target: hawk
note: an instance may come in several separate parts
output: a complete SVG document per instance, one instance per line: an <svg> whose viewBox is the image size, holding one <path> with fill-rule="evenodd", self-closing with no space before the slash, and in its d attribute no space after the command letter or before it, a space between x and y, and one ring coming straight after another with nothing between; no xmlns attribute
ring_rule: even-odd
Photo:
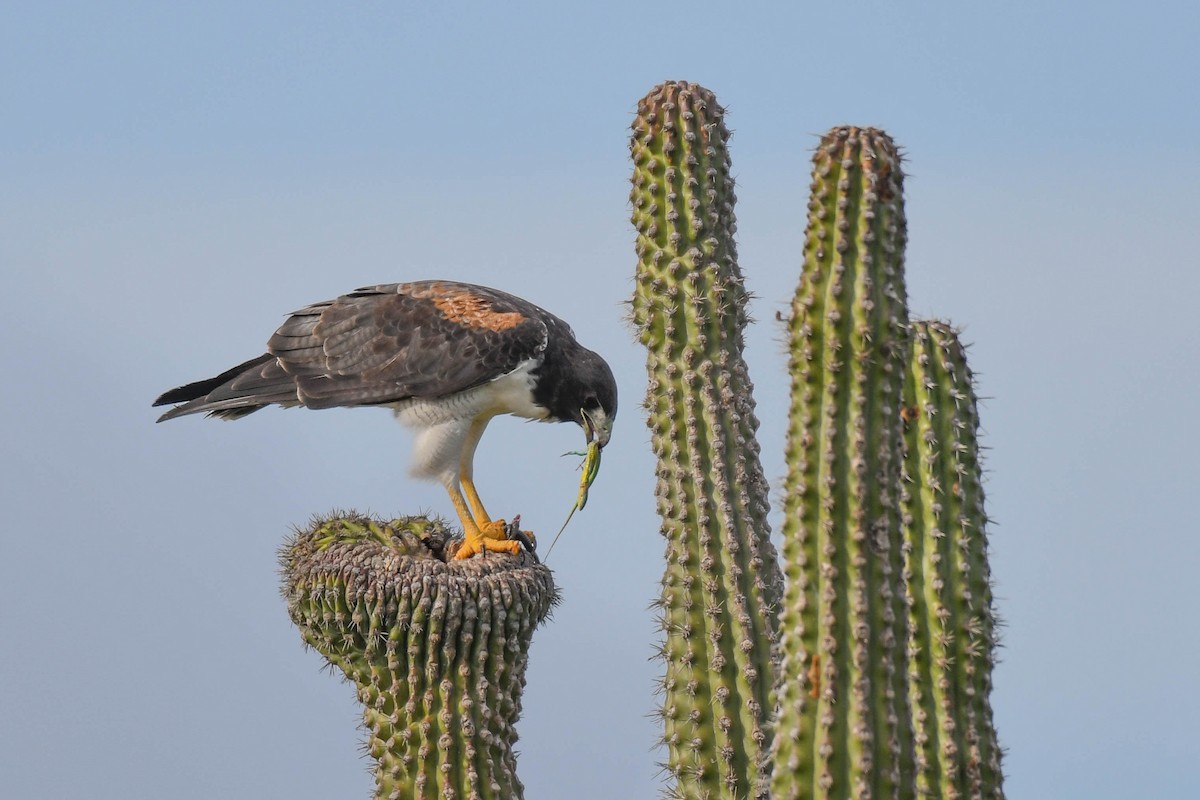
<svg viewBox="0 0 1200 800"><path fill-rule="evenodd" d="M483 506L473 480L473 455L490 420L501 413L546 422L574 422L583 428L590 447L602 448L609 440L617 408L617 389L611 369L599 355L579 344L567 323L532 303L501 291L471 284L437 280L371 286L294 312L268 341L267 352L213 377L166 391L152 405L175 405L157 421L198 413L235 420L270 405L318 409L380 405L391 408L400 421L415 430L412 476L442 482L460 519L466 540L455 556L463 559L484 551L519 553L520 543L507 538L505 520L492 519Z"/></svg>

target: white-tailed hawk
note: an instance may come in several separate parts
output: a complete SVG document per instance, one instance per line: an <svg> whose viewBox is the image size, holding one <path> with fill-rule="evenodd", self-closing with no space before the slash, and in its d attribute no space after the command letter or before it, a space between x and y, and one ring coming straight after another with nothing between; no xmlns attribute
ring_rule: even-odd
<svg viewBox="0 0 1200 800"><path fill-rule="evenodd" d="M504 521L490 518L473 484L473 455L489 420L503 413L540 421L573 421L583 427L590 446L608 443L617 408L617 390L611 369L599 355L578 344L568 324L536 305L509 294L481 286L440 280L371 286L294 312L269 340L266 353L210 378L167 391L153 405L177 404L158 421L200 412L226 419L237 419L269 405L318 409L359 406L385 406L416 431L412 474L443 483L461 520L466 538L456 557L463 558L485 550L517 553L521 545L506 538Z"/></svg>

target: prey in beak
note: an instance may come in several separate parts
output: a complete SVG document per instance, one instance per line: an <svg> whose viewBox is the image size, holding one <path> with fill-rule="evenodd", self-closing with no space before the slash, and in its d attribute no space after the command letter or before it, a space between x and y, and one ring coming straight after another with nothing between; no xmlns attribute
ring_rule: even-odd
<svg viewBox="0 0 1200 800"><path fill-rule="evenodd" d="M606 415L601 409L594 409L590 411L580 409L582 424L589 447L594 444L601 449L609 442L614 421Z"/></svg>
<svg viewBox="0 0 1200 800"><path fill-rule="evenodd" d="M612 419L607 417L601 409L585 410L581 409L581 416L587 442L587 448L582 473L579 492L575 508L582 509L586 504L590 487L598 474L600 466L602 449L610 439L612 427Z"/></svg>
<svg viewBox="0 0 1200 800"><path fill-rule="evenodd" d="M583 509L587 502L590 487L598 475L601 461L601 451L610 439L613 420L600 409L589 410L580 409L581 422L587 441L587 447L581 475L580 486L576 501L559 531L555 536L546 554L548 558L559 538L572 518L575 511Z"/></svg>

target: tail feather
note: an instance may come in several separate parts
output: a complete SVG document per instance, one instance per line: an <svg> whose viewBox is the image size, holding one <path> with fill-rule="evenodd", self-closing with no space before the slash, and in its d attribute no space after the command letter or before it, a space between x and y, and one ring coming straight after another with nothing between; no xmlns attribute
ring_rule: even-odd
<svg viewBox="0 0 1200 800"><path fill-rule="evenodd" d="M212 378L191 383L165 392L154 401L153 406L180 404L160 416L159 422L194 413L204 413L224 419L237 419L271 404L294 404L298 403L295 382L279 365L276 357L268 353L243 363Z"/></svg>

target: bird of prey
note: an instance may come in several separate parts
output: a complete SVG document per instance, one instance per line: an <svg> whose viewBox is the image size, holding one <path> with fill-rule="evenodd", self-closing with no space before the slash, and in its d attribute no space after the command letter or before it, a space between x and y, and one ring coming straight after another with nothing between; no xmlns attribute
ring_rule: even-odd
<svg viewBox="0 0 1200 800"><path fill-rule="evenodd" d="M530 302L494 289L452 281L437 280L372 286L295 311L268 341L267 352L213 377L170 390L154 401L154 406L177 404L157 421L203 412L222 419L237 419L270 405L322 409L335 407L386 406L415 431L413 476L442 482L461 521L466 539L455 558L464 558L485 551L518 553L521 544L507 538L505 521L492 519L482 504L473 480L473 456L488 422L499 413L548 422L573 421L583 428L590 447L602 447L608 442L617 408L617 389L611 369L599 355L579 344L567 323Z"/></svg>

